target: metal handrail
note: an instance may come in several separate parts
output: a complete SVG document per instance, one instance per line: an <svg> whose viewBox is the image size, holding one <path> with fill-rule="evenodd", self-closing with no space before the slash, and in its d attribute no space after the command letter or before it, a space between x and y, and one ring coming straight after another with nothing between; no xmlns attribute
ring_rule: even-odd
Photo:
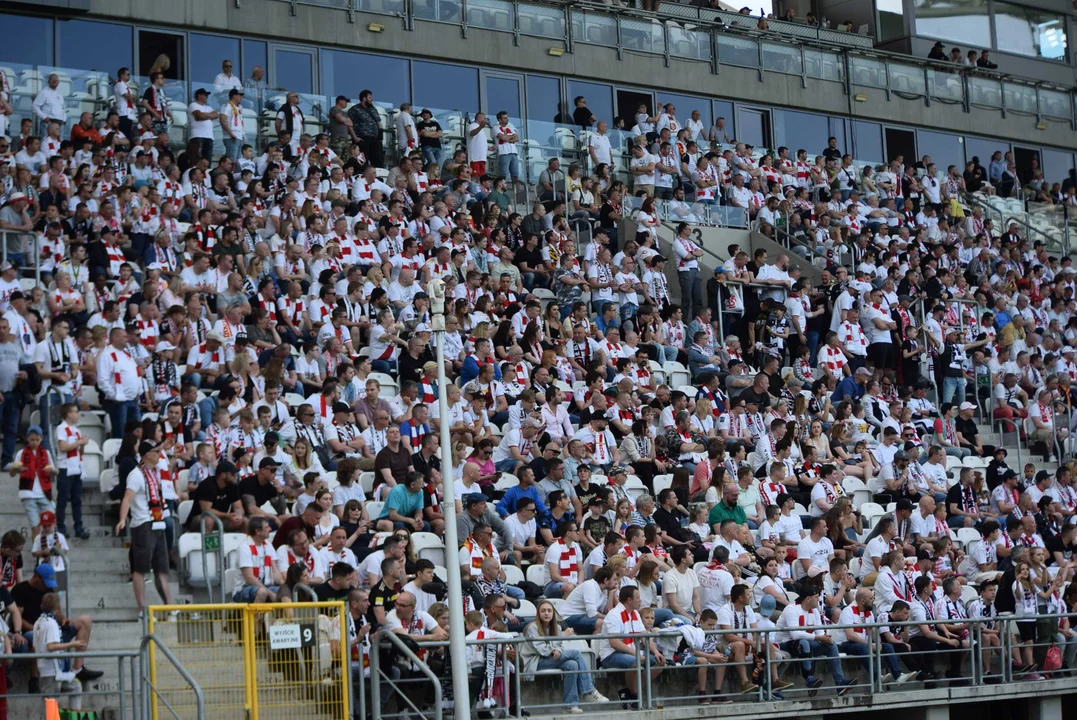
<svg viewBox="0 0 1077 720"><path fill-rule="evenodd" d="M140 650L123 650L111 651L94 651L29 652L14 654L0 653L0 662L9 662L30 660L35 662L40 659L70 659L76 656L83 659L116 659L118 670L117 690L99 690L83 689L79 694L80 698L97 697L119 697L118 713L120 720L126 720L128 713L125 698L130 693L132 714L136 718L141 717L138 709L140 705L140 694L136 661L141 666L142 654ZM40 698L40 695L27 693L13 693L10 686L2 696L10 700L26 697ZM130 663L131 688L129 693L125 679L124 662ZM63 691L57 691L57 695L64 696Z"/></svg>
<svg viewBox="0 0 1077 720"><path fill-rule="evenodd" d="M142 639L139 650L139 656L143 657L152 641L156 650L161 652L183 678L191 687L195 695L196 703L196 720L206 720L204 695L197 681L190 674L167 646L163 643L153 634L146 634ZM179 720L180 716L175 712L153 684L144 669L142 681L165 705L168 710ZM145 698L148 705L149 699L148 693Z"/></svg>
<svg viewBox="0 0 1077 720"><path fill-rule="evenodd" d="M1030 222L1031 214L1025 209L1023 219L1012 217L1007 218L1003 212L976 197L970 193L966 193L962 200L968 205L982 209L986 215L997 217L999 225L998 229L1001 233L1004 226L1011 222L1016 222L1024 228L1026 240L1034 241L1034 235L1039 237L1050 253L1052 246L1058 247L1057 251L1064 256L1070 255L1069 236L1068 230L1065 234L1065 238L1062 242L1051 237L1038 228L1032 226Z"/></svg>
<svg viewBox="0 0 1077 720"><path fill-rule="evenodd" d="M370 654L371 680L371 710L376 714L380 713L381 705L381 683L385 681L394 686L395 692L405 699L415 713L423 717L422 712L406 694L396 689L392 681L380 668L380 651L383 640L387 640L391 645L414 665L430 681L434 691L434 720L442 720L442 698L443 692L440 680L427 664L418 658L395 633L382 629L377 632L372 641ZM454 702L464 702L459 698L454 698ZM443 645L448 647L448 641Z"/></svg>

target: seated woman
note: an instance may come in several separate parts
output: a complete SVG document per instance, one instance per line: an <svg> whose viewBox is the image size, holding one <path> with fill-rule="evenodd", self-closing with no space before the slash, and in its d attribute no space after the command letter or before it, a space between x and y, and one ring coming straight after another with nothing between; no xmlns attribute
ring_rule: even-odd
<svg viewBox="0 0 1077 720"><path fill-rule="evenodd" d="M581 699L585 702L608 702L607 698L597 691L585 661L578 649L565 647L563 643L552 642L546 638L573 635L572 628L564 628L556 610L550 600L541 600L536 609L536 619L526 625L523 632L527 640L520 649L525 677L539 670L557 669L562 675L563 703L571 714L582 714L579 704Z"/></svg>

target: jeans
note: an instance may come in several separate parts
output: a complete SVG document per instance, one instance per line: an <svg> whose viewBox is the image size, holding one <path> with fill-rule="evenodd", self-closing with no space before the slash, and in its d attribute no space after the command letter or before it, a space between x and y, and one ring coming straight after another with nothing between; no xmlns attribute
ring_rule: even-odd
<svg viewBox="0 0 1077 720"><path fill-rule="evenodd" d="M563 704L570 707L578 705L580 696L593 692L595 688L590 673L586 670L587 666L579 650L572 648L562 650L559 658L548 657L540 659L537 666L541 670L556 669L565 674L562 680L563 686Z"/></svg>
<svg viewBox="0 0 1077 720"><path fill-rule="evenodd" d="M665 362L677 360L678 354L678 349L674 346L662 345L660 347Z"/></svg>
<svg viewBox="0 0 1077 720"><path fill-rule="evenodd" d="M498 161L499 175L508 181L521 180L518 154L514 153L508 153L498 156Z"/></svg>
<svg viewBox="0 0 1077 720"><path fill-rule="evenodd" d="M439 147L422 146L421 149L424 164L436 163L440 169L443 159L443 150Z"/></svg>
<svg viewBox="0 0 1077 720"><path fill-rule="evenodd" d="M225 154L229 156L233 161L237 161L240 157L242 146L244 143L244 139L224 138Z"/></svg>
<svg viewBox="0 0 1077 720"><path fill-rule="evenodd" d="M619 311L622 325L628 321L634 319L638 311L638 306L632 303L628 303L621 306Z"/></svg>
<svg viewBox="0 0 1077 720"><path fill-rule="evenodd" d="M817 352L819 344L819 331L807 331L805 334L810 353L810 362L813 368L817 363Z"/></svg>
<svg viewBox="0 0 1077 720"><path fill-rule="evenodd" d="M802 675L806 678L812 675L813 658L819 656L825 656L833 676L837 684L843 684L845 679L842 673L837 645L832 644L826 645L817 640L810 640L792 640L785 643L783 649L790 653L797 658L802 658Z"/></svg>
<svg viewBox="0 0 1077 720"><path fill-rule="evenodd" d="M594 633L598 618L582 614L564 617L564 621L567 626L573 629L576 634L583 635L589 635Z"/></svg>
<svg viewBox="0 0 1077 720"><path fill-rule="evenodd" d="M111 422L113 438L122 438L124 435L124 429L128 420L139 420L141 417L141 412L135 400L130 400L126 401L107 401L107 409Z"/></svg>
<svg viewBox="0 0 1077 720"><path fill-rule="evenodd" d="M200 148L200 153L202 157L208 160L212 160L214 141L212 137L208 138L197 138Z"/></svg>
<svg viewBox="0 0 1077 720"><path fill-rule="evenodd" d="M944 446L944 450L946 455L960 459L963 459L972 455L971 450L965 448L953 446Z"/></svg>
<svg viewBox="0 0 1077 720"><path fill-rule="evenodd" d="M702 294L702 284L698 269L680 270L678 276L681 293L681 306L685 317L694 319L703 307Z"/></svg>
<svg viewBox="0 0 1077 720"><path fill-rule="evenodd" d="M73 396L66 393L60 393L58 398L57 393L47 392L43 392L39 400L40 422L43 432L42 444L46 449L51 451L52 428L55 426L50 417L49 411L50 407L55 407L62 404L75 402Z"/></svg>
<svg viewBox="0 0 1077 720"><path fill-rule="evenodd" d="M963 402L966 395L966 389L967 379L963 377L954 377L946 376L943 380L942 404L950 403L955 394L957 395L955 402Z"/></svg>
<svg viewBox="0 0 1077 720"><path fill-rule="evenodd" d="M56 511L57 525L60 531L66 534L65 523L66 507L69 501L71 505L75 531L77 534L83 530L82 505L83 478L81 474L70 476L66 470L60 470L57 477L57 488Z"/></svg>
<svg viewBox="0 0 1077 720"><path fill-rule="evenodd" d="M3 393L3 400L0 404L0 422L3 432L3 444L0 453L0 466L5 466L13 461L21 410L21 399L17 393L11 391Z"/></svg>
<svg viewBox="0 0 1077 720"><path fill-rule="evenodd" d="M210 396L198 401L200 420L203 428L208 428L213 422L213 416L218 408L218 402L216 397Z"/></svg>
<svg viewBox="0 0 1077 720"><path fill-rule="evenodd" d="M865 670L872 675L872 666L869 659L870 651L868 643L845 642L840 645L840 651L846 655L860 657ZM882 660L888 672L895 677L901 674L900 668L892 645L888 643L882 643Z"/></svg>
<svg viewBox="0 0 1077 720"><path fill-rule="evenodd" d="M391 374L395 366L395 361L383 360L373 360L371 364L372 370L376 372L380 372L386 374Z"/></svg>

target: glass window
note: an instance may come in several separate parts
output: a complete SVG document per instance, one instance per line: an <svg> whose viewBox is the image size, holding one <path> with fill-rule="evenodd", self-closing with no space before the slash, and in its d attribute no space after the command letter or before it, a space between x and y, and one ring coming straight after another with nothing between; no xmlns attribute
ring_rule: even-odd
<svg viewBox="0 0 1077 720"><path fill-rule="evenodd" d="M419 106L425 106L439 110L452 110L473 113L479 110L478 73L476 69L461 66L415 61L412 66L414 82L414 103Z"/></svg>
<svg viewBox="0 0 1077 720"><path fill-rule="evenodd" d="M691 117L693 111L698 110L700 114L700 120L704 126L704 138L711 125L710 103L706 98L679 95L658 91L657 98L659 109L667 103L673 103L676 109L675 114L682 128Z"/></svg>
<svg viewBox="0 0 1077 720"><path fill-rule="evenodd" d="M569 115L573 114L575 107L575 98L582 95L596 120L605 120L610 124L614 116L611 86L571 80L568 83Z"/></svg>
<svg viewBox="0 0 1077 720"><path fill-rule="evenodd" d="M1045 148L1041 152L1041 162L1045 180L1047 184L1060 183L1069 178L1071 170L1075 167L1072 153Z"/></svg>
<svg viewBox="0 0 1077 720"><path fill-rule="evenodd" d="M1002 2L995 2L994 6L997 43L999 51L1057 60L1065 60L1067 56L1066 24L1063 16L1038 9L1019 6Z"/></svg>
<svg viewBox="0 0 1077 720"><path fill-rule="evenodd" d="M274 63L272 84L300 94L309 94L314 92L313 83L313 67L314 59L313 54L304 51L275 48L274 53Z"/></svg>
<svg viewBox="0 0 1077 720"><path fill-rule="evenodd" d="M740 125L738 130L737 141L749 144L758 149L769 148L769 112L765 110L743 108L739 110Z"/></svg>
<svg viewBox="0 0 1077 720"><path fill-rule="evenodd" d="M530 128L532 123L550 123L554 121L556 116L566 110L562 105L561 84L558 78L528 75L526 79L526 94L527 116Z"/></svg>
<svg viewBox="0 0 1077 720"><path fill-rule="evenodd" d="M853 146L850 150L856 160L862 162L881 163L885 161L882 139L881 126L876 123L853 120L852 127Z"/></svg>
<svg viewBox="0 0 1077 720"><path fill-rule="evenodd" d="M119 67L133 67L133 28L129 26L80 20L72 20L58 22L59 34L57 61L58 67L73 67L108 72L113 78Z"/></svg>
<svg viewBox="0 0 1077 720"><path fill-rule="evenodd" d="M736 139L736 120L735 109L732 102L716 100L712 102L712 116L715 122L720 118L724 118L726 131L730 138Z"/></svg>
<svg viewBox="0 0 1077 720"><path fill-rule="evenodd" d="M903 12L903 0L876 0L878 37L880 42L898 39L905 36Z"/></svg>
<svg viewBox="0 0 1077 720"><path fill-rule="evenodd" d="M220 36L191 33L189 37L190 79L196 85L206 85L213 82L217 75L222 72L222 64L226 59L232 62L232 74L239 76L240 43L239 39Z"/></svg>
<svg viewBox="0 0 1077 720"><path fill-rule="evenodd" d="M970 137L965 137L965 162L973 160L974 157L978 158L980 164L986 169L989 165L992 154L997 151L1006 152L1010 151L1010 144L1003 141Z"/></svg>
<svg viewBox="0 0 1077 720"><path fill-rule="evenodd" d="M921 161L924 155L928 155L935 164L937 170L944 173L950 165L955 165L963 171L964 153L960 136L923 130L917 130L917 146L920 157L916 158Z"/></svg>
<svg viewBox="0 0 1077 720"><path fill-rule="evenodd" d="M53 65L53 23L51 19L18 15L0 14L0 27L4 27L4 40L0 45L0 65L11 68L32 65ZM7 78L12 87L19 87L18 78Z"/></svg>
<svg viewBox="0 0 1077 720"><path fill-rule="evenodd" d="M486 106L485 110L490 117L494 118L498 112L505 111L513 121L518 121L522 116L520 80L512 78L490 75L485 78L486 100Z"/></svg>
<svg viewBox="0 0 1077 720"><path fill-rule="evenodd" d="M244 79L250 77L255 66L260 66L265 74L268 61L267 56L267 44L262 41L244 39L242 42L242 49L243 53L242 62L242 70Z"/></svg>
<svg viewBox="0 0 1077 720"><path fill-rule="evenodd" d="M828 130L829 132L828 139L831 135L837 139L837 146L844 153L851 153L846 134L846 122L844 118L830 117L828 120Z"/></svg>
<svg viewBox="0 0 1077 720"><path fill-rule="evenodd" d="M320 57L321 89L324 94L333 96L344 95L356 101L363 89L371 89L376 103L388 103L395 107L411 99L408 61L400 58L322 49Z"/></svg>
<svg viewBox="0 0 1077 720"><path fill-rule="evenodd" d="M794 157L799 149L806 149L811 157L819 153L827 144L827 140L830 134L828 120L826 116L783 110L773 110L775 134L775 141L778 146L787 146L790 151L790 156Z"/></svg>
<svg viewBox="0 0 1077 720"><path fill-rule="evenodd" d="M951 0L941 3L936 0L915 0L915 35L937 38L977 47L991 47L990 21L988 14L987 0Z"/></svg>

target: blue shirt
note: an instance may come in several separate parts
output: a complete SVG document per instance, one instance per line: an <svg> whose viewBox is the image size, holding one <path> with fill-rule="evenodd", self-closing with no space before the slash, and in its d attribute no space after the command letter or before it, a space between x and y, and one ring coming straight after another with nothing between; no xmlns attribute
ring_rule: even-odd
<svg viewBox="0 0 1077 720"><path fill-rule="evenodd" d="M462 385L476 378L479 373L479 364L477 360L473 355L469 355L465 359L460 372L461 384ZM501 372L497 363L494 363L495 371L494 375L496 380L501 380Z"/></svg>
<svg viewBox="0 0 1077 720"><path fill-rule="evenodd" d="M847 376L838 384L831 398L832 402L836 404L847 399L855 402L863 396L865 390L862 385L857 384L853 376Z"/></svg>
<svg viewBox="0 0 1077 720"><path fill-rule="evenodd" d="M1000 311L996 313L995 324L996 328L1000 330L1010 323L1011 317L1007 311Z"/></svg>
<svg viewBox="0 0 1077 720"><path fill-rule="evenodd" d="M403 517L414 517L415 513L423 508L424 495L421 489L416 493L409 493L405 484L401 482L391 489L381 513L378 519L388 519L390 510L394 510Z"/></svg>
<svg viewBox="0 0 1077 720"><path fill-rule="evenodd" d="M1003 159L995 161L991 161L989 165L989 179L993 182L997 182L1001 180L1003 172L1006 168L1008 163Z"/></svg>
<svg viewBox="0 0 1077 720"><path fill-rule="evenodd" d="M527 498L531 500L535 503L536 513L538 517L543 517L548 513L547 509L536 486L533 485L525 490L521 486L517 485L506 491L497 505L496 509L499 515L504 518L516 512L516 503L522 498Z"/></svg>

